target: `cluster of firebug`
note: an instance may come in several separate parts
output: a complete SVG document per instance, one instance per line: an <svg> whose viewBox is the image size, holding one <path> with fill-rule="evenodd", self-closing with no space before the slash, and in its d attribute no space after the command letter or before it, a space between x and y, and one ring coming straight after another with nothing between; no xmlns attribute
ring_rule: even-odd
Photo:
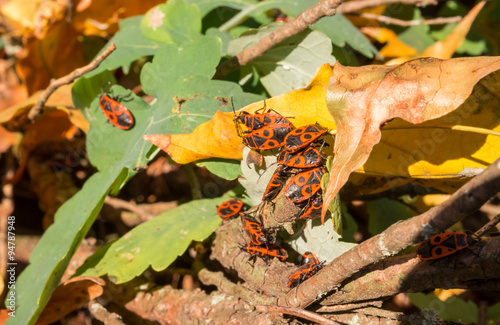
<svg viewBox="0 0 500 325"><path fill-rule="evenodd" d="M300 127L295 129L290 121L285 117L271 109L266 110L265 106L252 114L245 112L235 112L233 105L235 127L244 144L254 150L268 150L278 148L282 150L277 158L278 165L262 197L262 202L269 202L275 199L279 192L285 187L284 193L287 198L301 208L298 219L313 219L320 216L323 204L321 185L321 177L328 171L324 165L325 161L321 151L326 141L319 139L329 131L317 123ZM248 215L243 214L241 219L244 229L251 241L241 248L255 257L259 256L265 259L276 257L282 260L286 259L287 255L284 249L274 244L268 235L270 229L264 229L261 223ZM297 279L301 281L313 275L321 266L316 257L316 262L312 261L304 264L300 272L304 272L303 275L297 275ZM242 125L247 130L241 130Z"/></svg>

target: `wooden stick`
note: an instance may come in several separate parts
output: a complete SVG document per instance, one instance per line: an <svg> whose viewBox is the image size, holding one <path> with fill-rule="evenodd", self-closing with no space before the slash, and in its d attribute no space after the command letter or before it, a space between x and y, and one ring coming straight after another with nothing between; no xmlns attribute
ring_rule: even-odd
<svg viewBox="0 0 500 325"><path fill-rule="evenodd" d="M28 118L33 122L39 114L40 115L45 104L50 96L60 87L64 85L72 83L76 79L80 77L86 73L98 67L102 61L112 53L116 48L115 43L112 43L105 51L89 64L83 67L77 69L65 76L55 80L51 80L50 84L40 96L37 101L28 114Z"/></svg>

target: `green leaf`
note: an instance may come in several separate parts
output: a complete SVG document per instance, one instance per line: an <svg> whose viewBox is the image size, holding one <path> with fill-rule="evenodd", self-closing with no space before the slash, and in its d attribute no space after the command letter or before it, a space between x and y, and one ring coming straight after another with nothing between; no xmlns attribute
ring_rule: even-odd
<svg viewBox="0 0 500 325"><path fill-rule="evenodd" d="M495 320L500 319L500 302L499 302L487 308L486 312L486 316L487 320Z"/></svg>
<svg viewBox="0 0 500 325"><path fill-rule="evenodd" d="M146 37L152 40L163 43L174 43L181 47L191 43L201 36L201 14L199 8L195 5L188 5L182 0L170 0L165 4L161 4L149 10L141 22L141 29Z"/></svg>
<svg viewBox="0 0 500 325"><path fill-rule="evenodd" d="M211 80L220 59L221 42L218 38L210 36L204 36L180 50L172 44L167 45L164 49L159 50L152 62L145 65L141 73L141 79L144 91L158 99L151 107L150 117L148 122L149 128L146 134L189 133L201 123L211 120L215 112L219 110L228 112L232 110L230 102L233 96L235 106L240 107L262 99L262 96L243 92L240 86L232 82ZM199 59L202 52L204 59Z"/></svg>
<svg viewBox="0 0 500 325"><path fill-rule="evenodd" d="M229 180L233 180L237 178L241 173L240 161L222 159L218 159L214 158L215 159L210 159L198 161L196 163L198 166L207 168L210 172L222 178Z"/></svg>
<svg viewBox="0 0 500 325"><path fill-rule="evenodd" d="M437 313L439 317L445 320L463 323L477 323L478 308L476 304L470 301L466 302L459 298L453 296L444 301L442 301L432 294L416 293L409 293L410 301L416 306L423 310L428 309L432 310Z"/></svg>
<svg viewBox="0 0 500 325"><path fill-rule="evenodd" d="M60 280L80 242L85 236L100 210L103 204L104 199L111 188L116 179L123 179L127 172L120 166L95 174L89 178L80 191L69 200L56 212L54 224L49 227L40 240L30 256L30 265L20 274L16 284L16 317L9 318L6 324L34 324Z"/></svg>
<svg viewBox="0 0 500 325"><path fill-rule="evenodd" d="M101 258L97 256L90 258L81 268L84 276L99 276L107 274L113 282L118 283L126 282L141 274L151 265L155 271L161 271L168 267L179 255L183 254L193 240L201 241L208 237L220 224L221 220L216 211L216 206L229 198L225 196L219 198L198 200L182 205L134 228L123 237L101 249L106 251Z"/></svg>
<svg viewBox="0 0 500 325"><path fill-rule="evenodd" d="M261 56L248 63L258 71L262 83L271 96L274 96L297 89L305 87L314 76L316 71L322 64L327 63L334 64L335 58L331 56L332 49L331 40L320 32L307 30L295 35L276 45ZM228 54L233 56L256 43L261 39L272 32L281 27L284 23L274 23L245 33L237 39L230 41L228 49Z"/></svg>
<svg viewBox="0 0 500 325"><path fill-rule="evenodd" d="M148 162L146 152L152 148L151 143L142 139L142 135L148 128L149 117L151 113L150 106L139 97L119 86L113 86L112 91L113 95L126 96L122 103L126 106L133 116L136 124L129 130L124 130L116 127L108 121L99 106L98 102L99 98L95 98L90 108L89 113L90 128L86 140L87 153L91 164L101 170L116 164L121 161L124 167L131 169L137 166L142 166Z"/></svg>
<svg viewBox="0 0 500 325"><path fill-rule="evenodd" d="M108 84L116 84L116 79L111 71L105 70L104 71L90 78L79 78L75 83L72 88L72 100L75 106L81 110L87 120L90 120L90 106L92 101L96 99L96 94L100 94L101 88L104 92L104 90L109 88Z"/></svg>
<svg viewBox="0 0 500 325"><path fill-rule="evenodd" d="M114 70L122 66L126 72L132 62L142 57L152 55L160 48L164 46L164 44L149 39L144 35L140 29L140 23L143 16L137 16L122 20L119 24L120 29L103 48L98 55L102 54L103 51L108 48L111 43L115 43L117 49L109 55L96 69L84 75L85 78L89 78L98 74L106 70Z"/></svg>
<svg viewBox="0 0 500 325"><path fill-rule="evenodd" d="M367 202L367 210L370 216L368 228L370 233L373 235L379 234L386 229L391 225L398 221L407 219L413 217L413 213L411 209L405 205L397 201L385 198Z"/></svg>
<svg viewBox="0 0 500 325"><path fill-rule="evenodd" d="M434 43L434 39L430 35L430 29L429 25L421 24L423 25L412 26L405 29L401 31L401 28L395 27L394 30L397 31L399 30L398 34L398 38L403 42L415 48L419 52L421 52ZM420 20L425 19L422 15L420 9L416 8L412 6L404 6L398 5L397 9L400 13L398 18L405 20ZM391 9L389 9L394 7L389 7L388 12L391 13Z"/></svg>
<svg viewBox="0 0 500 325"><path fill-rule="evenodd" d="M232 38L231 34L218 30L220 29L214 28L209 28L206 32L207 37L208 36L213 36L217 37L221 40L222 44L221 54L222 56L226 56L229 43L233 38Z"/></svg>

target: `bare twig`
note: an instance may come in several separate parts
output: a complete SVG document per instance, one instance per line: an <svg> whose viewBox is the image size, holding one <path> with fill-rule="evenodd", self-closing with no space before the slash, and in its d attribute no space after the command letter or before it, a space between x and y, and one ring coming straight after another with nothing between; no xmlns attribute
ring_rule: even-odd
<svg viewBox="0 0 500 325"><path fill-rule="evenodd" d="M381 308L383 303L382 301L368 301L366 302L357 303L345 304L341 304L330 306L324 306L316 310L316 312L327 313L333 313L357 310L360 309L368 307L372 307Z"/></svg>
<svg viewBox="0 0 500 325"><path fill-rule="evenodd" d="M257 311L266 313L271 312L286 314L295 316L312 321L319 324L325 324L329 325L342 324L322 316L313 312L297 308L290 307L276 306L272 306L266 305L268 306L257 306L255 307Z"/></svg>
<svg viewBox="0 0 500 325"><path fill-rule="evenodd" d="M37 101L28 114L28 118L32 121L40 114L42 110L44 105L47 101L50 96L60 87L64 85L72 83L76 79L80 77L84 74L98 67L102 61L112 53L116 48L115 44L113 42L105 51L89 64L83 67L77 69L65 76L55 80L51 80L50 84L40 96Z"/></svg>
<svg viewBox="0 0 500 325"><path fill-rule="evenodd" d="M369 13L348 13L349 15L353 15L368 19L376 20L383 23L395 25L405 27L423 25L434 25L452 23L459 22L462 18L461 16L447 17L441 17L433 19L421 20L403 20L386 16L373 14Z"/></svg>
<svg viewBox="0 0 500 325"><path fill-rule="evenodd" d="M484 226L482 228L475 232L475 234L477 237L481 237L483 236L500 222L500 214L498 214Z"/></svg>
<svg viewBox="0 0 500 325"><path fill-rule="evenodd" d="M376 7L381 5L385 5L395 3L407 4L420 6L421 5L436 5L438 0L358 0L356 1L352 1L342 4L338 9L338 13L348 13L357 11L368 8Z"/></svg>
<svg viewBox="0 0 500 325"><path fill-rule="evenodd" d="M297 288L288 293L285 300L279 304L304 308L315 301L322 295L335 289L344 281L367 266L397 253L403 249L419 242L448 228L482 206L488 199L496 194L500 188L500 159L498 159L482 173L471 180L456 192L446 201L423 214L395 224L380 234L369 239L338 257L313 277Z"/></svg>
<svg viewBox="0 0 500 325"><path fill-rule="evenodd" d="M341 4L343 0L325 0L307 9L300 14L293 20L261 39L254 45L240 52L234 57L224 62L218 66L214 78L219 79L231 72L248 63L252 60L260 56L275 45L292 36L295 35L309 27L315 23L321 18L325 16L331 16L335 14L337 7Z"/></svg>
<svg viewBox="0 0 500 325"><path fill-rule="evenodd" d="M120 199L109 196L105 198L104 203L108 204L114 208L120 208L125 209L137 214L142 220L146 221L151 219L152 215L132 202L128 202Z"/></svg>
<svg viewBox="0 0 500 325"><path fill-rule="evenodd" d="M122 317L116 313L112 313L107 310L100 304L95 301L90 301L88 305L88 309L91 314L98 320L106 324L111 325L124 325L126 324L122 322Z"/></svg>

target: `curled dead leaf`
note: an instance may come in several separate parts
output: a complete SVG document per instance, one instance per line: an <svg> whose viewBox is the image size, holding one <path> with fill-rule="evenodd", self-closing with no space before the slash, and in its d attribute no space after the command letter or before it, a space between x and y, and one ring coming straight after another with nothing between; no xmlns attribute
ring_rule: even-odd
<svg viewBox="0 0 500 325"><path fill-rule="evenodd" d="M55 322L70 312L86 305L91 300L95 299L103 294L103 286L106 284L104 280L98 277L84 276L77 276L58 286L52 295L48 303L39 318L36 324L38 325L49 324Z"/></svg>
<svg viewBox="0 0 500 325"><path fill-rule="evenodd" d="M380 143L381 135L380 126L394 118L400 118L413 124L417 124L441 117L455 110L470 96L474 86L479 80L494 71L500 69L500 57L480 57L445 60L426 58L414 60L395 66L344 67L339 64L334 65L326 97L329 110L335 119L337 127L334 157L329 184L325 194L323 216L326 212L326 208L348 179L351 173L365 164L375 144Z"/></svg>

